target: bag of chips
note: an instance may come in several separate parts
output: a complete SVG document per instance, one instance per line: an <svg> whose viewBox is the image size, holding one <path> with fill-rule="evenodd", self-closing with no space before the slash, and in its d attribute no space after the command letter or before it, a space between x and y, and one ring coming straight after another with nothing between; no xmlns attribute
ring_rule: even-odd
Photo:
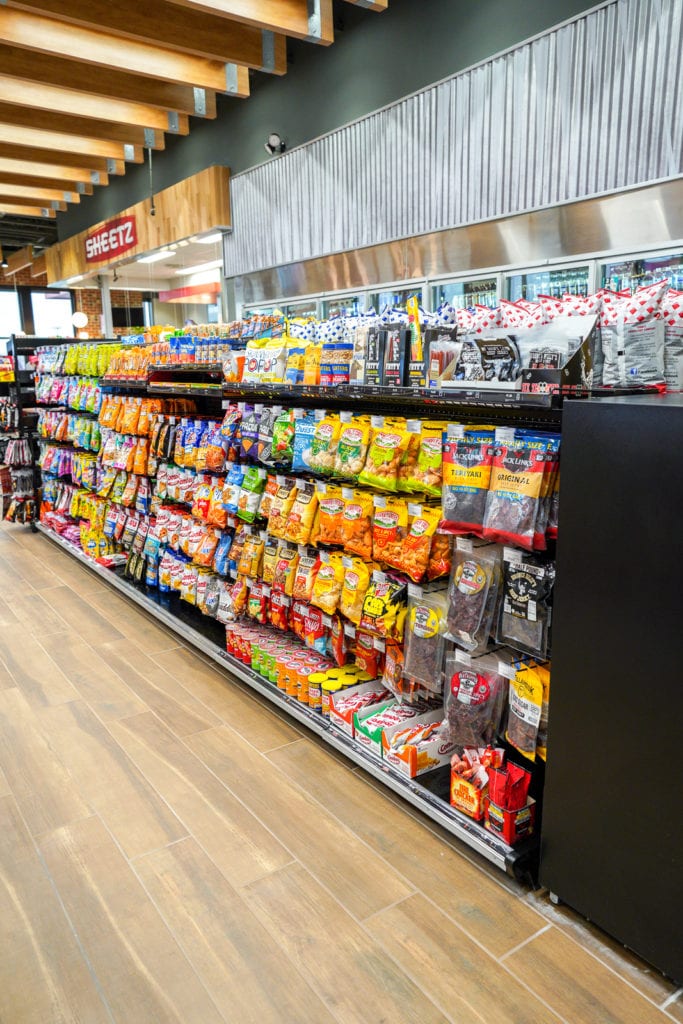
<svg viewBox="0 0 683 1024"><path fill-rule="evenodd" d="M277 551L275 569L271 586L273 590L280 590L288 596L292 597L294 582L299 557L298 550L285 542L280 542Z"/></svg>
<svg viewBox="0 0 683 1024"><path fill-rule="evenodd" d="M297 472L311 472L311 457L313 440L315 433L317 421L314 413L296 410L294 423L295 429L292 462L292 471Z"/></svg>
<svg viewBox="0 0 683 1024"><path fill-rule="evenodd" d="M284 538L292 543L305 545L309 542L318 505L318 499L314 484L298 480L297 484L295 498L285 525Z"/></svg>
<svg viewBox="0 0 683 1024"><path fill-rule="evenodd" d="M409 421L405 422L408 437L407 445L402 455L398 470L397 481L397 491L404 493L414 493L413 483L416 471L420 445L420 436L422 425L420 421Z"/></svg>
<svg viewBox="0 0 683 1024"><path fill-rule="evenodd" d="M315 549L304 549L299 552L299 557L293 587L293 596L295 600L311 601L315 579L321 563L318 553Z"/></svg>
<svg viewBox="0 0 683 1024"><path fill-rule="evenodd" d="M416 584L424 579L428 572L433 544L440 519L440 509L434 506L407 504L408 522L407 533L399 555L398 563L394 566L411 578Z"/></svg>
<svg viewBox="0 0 683 1024"><path fill-rule="evenodd" d="M361 620L363 604L370 582L372 567L358 557L344 557L342 562L344 569L344 578L339 603L339 612L357 626Z"/></svg>
<svg viewBox="0 0 683 1024"><path fill-rule="evenodd" d="M311 599L311 604L321 609L324 613L331 615L337 610L344 581L345 570L343 563L343 555L339 552L332 552L322 558L314 581Z"/></svg>
<svg viewBox="0 0 683 1024"><path fill-rule="evenodd" d="M345 504L340 487L330 484L318 483L316 489L318 496L318 511L315 530L312 539L315 544L332 545L338 545L343 543L342 536L343 514Z"/></svg>
<svg viewBox="0 0 683 1024"><path fill-rule="evenodd" d="M374 513L373 494L363 490L342 488L342 497L344 501L344 508L342 513L341 536L341 542L346 552L356 554L366 560L371 560L373 552L373 539L372 528Z"/></svg>
<svg viewBox="0 0 683 1024"><path fill-rule="evenodd" d="M386 566L397 568L401 567L403 556L403 546L406 540L408 523L408 508L404 499L380 496L374 496L374 511L372 527L373 548L373 556L374 560Z"/></svg>
<svg viewBox="0 0 683 1024"><path fill-rule="evenodd" d="M276 478L277 489L270 500L270 505L267 517L269 534L282 540L285 536L285 532L294 503L297 496L297 481L291 478Z"/></svg>
<svg viewBox="0 0 683 1024"><path fill-rule="evenodd" d="M370 439L371 425L369 416L352 416L342 413L340 416L341 424L334 465L334 476L340 479L355 482L364 466Z"/></svg>
<svg viewBox="0 0 683 1024"><path fill-rule="evenodd" d="M360 629L380 637L399 639L403 636L403 628L406 611L407 585L390 578L383 573L374 571L364 600L360 624Z"/></svg>
<svg viewBox="0 0 683 1024"><path fill-rule="evenodd" d="M215 572L221 575L227 575L228 571L228 561L233 539L232 533L223 531L220 535L214 556L213 568Z"/></svg>
<svg viewBox="0 0 683 1024"><path fill-rule="evenodd" d="M238 574L247 576L252 579L258 579L261 575L263 557L265 546L265 538L259 535L249 535L245 540L237 567Z"/></svg>
<svg viewBox="0 0 683 1024"><path fill-rule="evenodd" d="M256 466L248 466L245 472L238 502L237 514L238 518L252 524L257 517L266 480L266 471Z"/></svg>
<svg viewBox="0 0 683 1024"><path fill-rule="evenodd" d="M271 592L268 605L268 620L273 627L282 631L287 631L289 627L289 612L291 603L290 599L278 590Z"/></svg>
<svg viewBox="0 0 683 1024"><path fill-rule="evenodd" d="M398 489L398 475L402 460L409 447L412 435L406 430L406 421L402 419L386 419L373 417L372 423L373 427L365 465L359 476L359 483L380 488L395 493Z"/></svg>
<svg viewBox="0 0 683 1024"><path fill-rule="evenodd" d="M223 480L216 477L211 480L211 487L210 498L207 513L207 521L208 523L221 529L225 529L227 525L227 511L224 505L224 487Z"/></svg>
<svg viewBox="0 0 683 1024"><path fill-rule="evenodd" d="M320 475L331 475L335 468L337 447L341 428L339 413L326 413L317 421L311 445L309 461L310 470Z"/></svg>
<svg viewBox="0 0 683 1024"><path fill-rule="evenodd" d="M268 585L272 584L274 578L277 561L278 540L271 536L267 536L265 541L262 564L262 578L264 583Z"/></svg>

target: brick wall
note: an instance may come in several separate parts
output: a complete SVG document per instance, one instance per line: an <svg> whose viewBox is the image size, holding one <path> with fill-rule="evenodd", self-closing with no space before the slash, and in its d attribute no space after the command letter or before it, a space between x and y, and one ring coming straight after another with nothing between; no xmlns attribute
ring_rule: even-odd
<svg viewBox="0 0 683 1024"><path fill-rule="evenodd" d="M0 283L1 285L14 287L15 283L18 286L26 285L41 288L47 287L47 275L45 274L36 277L32 277L30 272L31 268L27 267L15 274L9 274L4 270L0 270Z"/></svg>
<svg viewBox="0 0 683 1024"><path fill-rule="evenodd" d="M74 297L74 306L75 310L84 312L88 317L88 324L83 330L87 331L90 337L97 337L102 335L102 303L100 290L96 288L84 288L76 290Z"/></svg>

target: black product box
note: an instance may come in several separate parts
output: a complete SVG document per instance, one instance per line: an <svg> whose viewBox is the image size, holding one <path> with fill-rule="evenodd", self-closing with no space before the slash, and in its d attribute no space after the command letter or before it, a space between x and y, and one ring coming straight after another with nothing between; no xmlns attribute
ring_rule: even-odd
<svg viewBox="0 0 683 1024"><path fill-rule="evenodd" d="M365 385L379 385L383 384L384 355L386 334L385 330L377 327L373 327L368 331L365 371Z"/></svg>
<svg viewBox="0 0 683 1024"><path fill-rule="evenodd" d="M407 382L408 357L411 333L409 329L391 326L382 332L384 336L383 370L381 383L385 386L403 387Z"/></svg>
<svg viewBox="0 0 683 1024"><path fill-rule="evenodd" d="M426 335L419 326L416 328L414 324L410 333L407 384L412 387L427 387L429 375L428 344L426 340Z"/></svg>
<svg viewBox="0 0 683 1024"><path fill-rule="evenodd" d="M523 343L526 350L526 356L523 360L522 381L522 392L532 394L555 394L566 389L579 391L592 388L593 381L594 352L600 343L597 326L597 316L561 316L542 327L529 329L528 339L523 338L521 331L516 332L517 344Z"/></svg>

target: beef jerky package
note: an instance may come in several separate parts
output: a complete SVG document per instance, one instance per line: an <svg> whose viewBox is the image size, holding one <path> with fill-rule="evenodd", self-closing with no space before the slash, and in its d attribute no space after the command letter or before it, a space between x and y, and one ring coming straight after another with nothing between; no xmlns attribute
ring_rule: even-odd
<svg viewBox="0 0 683 1024"><path fill-rule="evenodd" d="M368 330L367 341L367 352L365 366L365 378L364 383L368 385L381 385L383 381L383 370L386 332L378 326L373 326Z"/></svg>
<svg viewBox="0 0 683 1024"><path fill-rule="evenodd" d="M480 654L486 652L494 625L497 600L500 588L502 553L498 545L482 543L459 537L456 545L448 591L447 636L471 654Z"/></svg>
<svg viewBox="0 0 683 1024"><path fill-rule="evenodd" d="M515 437L515 431L509 428L496 429L496 440L491 449L492 461L490 484L485 507L482 535L484 539L517 545L527 550L532 550L537 539L536 528L541 506L546 465L548 453L524 438Z"/></svg>
<svg viewBox="0 0 683 1024"><path fill-rule="evenodd" d="M499 337L491 338L470 337L463 339L454 374L454 381L488 383L514 383L520 375L521 367L519 352L514 337L501 334Z"/></svg>
<svg viewBox="0 0 683 1024"><path fill-rule="evenodd" d="M548 655L551 618L551 598L555 575L554 562L527 555L513 548L505 548L503 559L503 577L502 594L496 638L498 642L542 660Z"/></svg>
<svg viewBox="0 0 683 1024"><path fill-rule="evenodd" d="M495 436L494 429L472 427L450 424L443 445L442 518L438 529L447 533L470 533L481 534L491 474L492 459L491 446Z"/></svg>
<svg viewBox="0 0 683 1024"><path fill-rule="evenodd" d="M427 594L423 593L421 588L410 584L408 591L408 610L405 629L405 653L404 676L435 693L441 693L443 664L445 644L444 635L446 620L447 596L445 591Z"/></svg>
<svg viewBox="0 0 683 1024"><path fill-rule="evenodd" d="M509 683L509 697L508 721L505 737L508 743L524 756L532 761L536 759L537 740L543 712L544 687L540 672L535 666L522 666L516 670L514 677Z"/></svg>
<svg viewBox="0 0 683 1024"><path fill-rule="evenodd" d="M410 342L410 330L397 326L391 326L383 332L384 336L384 358L382 378L383 385L387 386L402 387L407 383L407 365Z"/></svg>
<svg viewBox="0 0 683 1024"><path fill-rule="evenodd" d="M493 743L500 725L507 689L507 681L498 671L498 659L492 655L484 655L478 658L472 658L464 652L457 650L446 655L444 694L445 726L450 741L458 748L473 747L485 747Z"/></svg>

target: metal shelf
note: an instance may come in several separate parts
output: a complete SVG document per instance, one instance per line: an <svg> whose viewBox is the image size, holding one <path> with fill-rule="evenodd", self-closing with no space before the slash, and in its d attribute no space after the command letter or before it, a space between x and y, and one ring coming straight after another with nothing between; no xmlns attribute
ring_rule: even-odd
<svg viewBox="0 0 683 1024"><path fill-rule="evenodd" d="M57 534L38 523L37 530L65 550L111 586L128 596L131 600L225 669L227 673L244 683L290 715L375 778L501 870L513 877L528 880L533 874L533 864L537 848L536 838L512 848L472 820L461 814L417 780L410 780L391 771L386 764L366 752L328 722L266 682L249 668L238 662L224 650L194 627L181 620L172 611L157 604L136 586L99 565Z"/></svg>

